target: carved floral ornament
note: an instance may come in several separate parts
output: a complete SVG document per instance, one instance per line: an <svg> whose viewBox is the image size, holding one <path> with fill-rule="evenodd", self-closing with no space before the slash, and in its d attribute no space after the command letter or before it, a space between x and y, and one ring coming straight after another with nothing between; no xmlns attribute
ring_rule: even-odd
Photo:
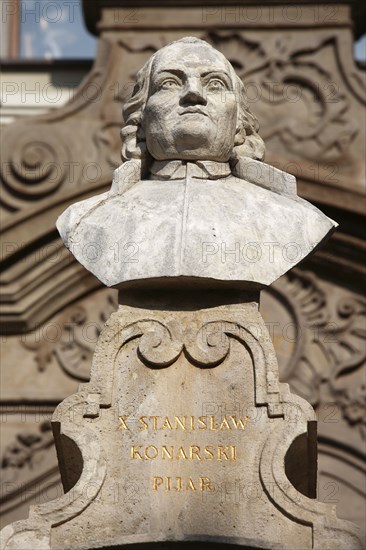
<svg viewBox="0 0 366 550"><path fill-rule="evenodd" d="M366 303L364 299L345 292L335 301L330 293L321 286L315 275L308 272L295 271L282 278L272 287L271 292L279 293L280 299L286 301L295 323L296 342L289 360L282 367L282 380L290 383L292 389L316 407L321 404L320 385L326 383L334 400L341 408L343 417L349 425L358 428L361 438L366 439L366 387L364 382L358 380L366 361L366 329L365 325L366 315Z"/></svg>
<svg viewBox="0 0 366 550"><path fill-rule="evenodd" d="M27 349L35 352L34 358L39 372L45 372L54 358L65 374L81 381L89 380L90 374L90 368L95 346L104 324L112 312L116 310L117 304L115 293L109 292L106 297L104 292L102 303L98 298L94 298L94 305L92 309L83 307L84 300L74 306L67 308L63 314L54 318L34 332L21 337L21 343Z"/></svg>
<svg viewBox="0 0 366 550"><path fill-rule="evenodd" d="M13 469L19 469L24 468L27 464L31 469L35 468L37 455L41 455L45 450L54 445L54 440L52 434L52 429L49 421L45 421L40 424L38 430L28 431L24 431L18 434L15 441L6 448L1 458L1 463L0 468L8 472ZM9 479L9 475L6 477Z"/></svg>

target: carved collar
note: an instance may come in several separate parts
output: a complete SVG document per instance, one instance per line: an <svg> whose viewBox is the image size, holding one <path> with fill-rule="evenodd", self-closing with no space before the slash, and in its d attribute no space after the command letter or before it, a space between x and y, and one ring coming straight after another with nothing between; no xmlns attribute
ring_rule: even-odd
<svg viewBox="0 0 366 550"><path fill-rule="evenodd" d="M185 179L187 176L200 179L212 179L212 180L224 178L230 176L231 172L229 163L212 161L203 161L199 160L195 161L169 160L164 161L154 161L150 169L150 178L156 180Z"/></svg>

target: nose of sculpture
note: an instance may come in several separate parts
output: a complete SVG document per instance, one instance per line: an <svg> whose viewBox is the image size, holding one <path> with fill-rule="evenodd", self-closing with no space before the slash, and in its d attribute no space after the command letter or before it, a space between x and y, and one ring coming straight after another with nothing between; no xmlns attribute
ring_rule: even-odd
<svg viewBox="0 0 366 550"><path fill-rule="evenodd" d="M190 105L197 105L195 104L203 105L207 105L207 100L205 96L206 95L201 84L200 79L191 77L193 78L188 78L182 90L180 100L180 104L182 107Z"/></svg>

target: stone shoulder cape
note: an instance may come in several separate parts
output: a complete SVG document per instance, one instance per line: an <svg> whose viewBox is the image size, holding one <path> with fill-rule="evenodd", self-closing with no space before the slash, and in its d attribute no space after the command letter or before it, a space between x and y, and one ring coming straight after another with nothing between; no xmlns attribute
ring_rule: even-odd
<svg viewBox="0 0 366 550"><path fill-rule="evenodd" d="M219 179L201 179L187 175L184 179L162 180L156 179L139 181L120 194L106 193L72 205L60 217L57 226L65 244L80 263L108 286L121 287L153 279L164 284L171 278L182 283L198 281L225 282L248 288L257 288L264 285L269 285L309 255L314 249L337 225L311 204L292 194L275 192L232 175Z"/></svg>

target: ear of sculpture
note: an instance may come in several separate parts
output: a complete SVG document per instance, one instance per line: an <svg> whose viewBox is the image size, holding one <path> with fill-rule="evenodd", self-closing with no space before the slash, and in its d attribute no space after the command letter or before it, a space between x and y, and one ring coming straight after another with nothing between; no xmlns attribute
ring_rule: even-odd
<svg viewBox="0 0 366 550"><path fill-rule="evenodd" d="M123 164L127 164L134 161L134 175L136 172L136 166L140 166L140 171L138 180L145 179L148 175L149 171L149 167L152 161L151 157L147 149L146 143L145 132L142 123L140 119L123 127L121 131L122 143L121 155L124 162Z"/></svg>

